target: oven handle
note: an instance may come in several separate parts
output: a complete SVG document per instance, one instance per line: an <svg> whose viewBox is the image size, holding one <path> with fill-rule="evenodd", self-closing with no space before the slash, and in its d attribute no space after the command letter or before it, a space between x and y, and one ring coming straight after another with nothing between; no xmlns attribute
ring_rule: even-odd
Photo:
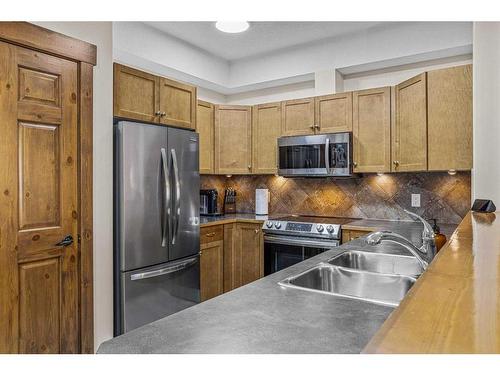
<svg viewBox="0 0 500 375"><path fill-rule="evenodd" d="M328 138L326 139L325 148L325 167L327 171L327 174L330 170L330 154L329 156L330 150L330 139Z"/></svg>
<svg viewBox="0 0 500 375"><path fill-rule="evenodd" d="M331 248L339 246L339 240L318 240L301 237L297 238L290 236L282 236L264 235L264 242L269 243L288 245L307 246L319 247L324 248Z"/></svg>

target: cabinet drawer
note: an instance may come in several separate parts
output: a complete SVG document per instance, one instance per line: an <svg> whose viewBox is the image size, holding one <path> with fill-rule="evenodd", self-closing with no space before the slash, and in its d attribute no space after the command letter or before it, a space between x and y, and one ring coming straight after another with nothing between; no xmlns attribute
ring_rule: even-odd
<svg viewBox="0 0 500 375"><path fill-rule="evenodd" d="M200 244L211 243L209 242L219 241L223 240L223 227L222 225L218 225L216 226L204 227L200 228Z"/></svg>

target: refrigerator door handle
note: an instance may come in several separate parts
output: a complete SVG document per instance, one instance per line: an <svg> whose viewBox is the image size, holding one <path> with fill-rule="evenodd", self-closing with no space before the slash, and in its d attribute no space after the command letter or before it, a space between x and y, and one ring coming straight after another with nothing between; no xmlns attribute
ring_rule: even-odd
<svg viewBox="0 0 500 375"><path fill-rule="evenodd" d="M173 169L174 182L175 196L174 207L174 211L173 215L174 221L172 232L172 245L176 244L175 243L178 232L180 216L180 184L179 173L176 153L175 149L171 149L171 153Z"/></svg>
<svg viewBox="0 0 500 375"><path fill-rule="evenodd" d="M162 195L163 201L163 210L161 218L162 241L161 244L162 247L166 247L168 240L169 223L170 207L170 191L168 167L168 163L167 156L165 148L161 148L161 160L163 176L163 181L162 185L163 191Z"/></svg>
<svg viewBox="0 0 500 375"><path fill-rule="evenodd" d="M134 274L131 275L130 278L131 281L144 279L156 277L180 271L192 265L197 262L197 258L193 258L184 262L177 264L173 266L167 267L152 271Z"/></svg>

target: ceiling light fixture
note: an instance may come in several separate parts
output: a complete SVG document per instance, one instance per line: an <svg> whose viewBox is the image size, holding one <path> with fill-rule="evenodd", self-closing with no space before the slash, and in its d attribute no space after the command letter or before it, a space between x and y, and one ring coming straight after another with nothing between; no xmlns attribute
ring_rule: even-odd
<svg viewBox="0 0 500 375"><path fill-rule="evenodd" d="M249 22L245 21L236 22L234 21L228 21L230 22L222 21L217 21L215 25L217 29L223 32L228 33L240 33L246 31L249 27Z"/></svg>

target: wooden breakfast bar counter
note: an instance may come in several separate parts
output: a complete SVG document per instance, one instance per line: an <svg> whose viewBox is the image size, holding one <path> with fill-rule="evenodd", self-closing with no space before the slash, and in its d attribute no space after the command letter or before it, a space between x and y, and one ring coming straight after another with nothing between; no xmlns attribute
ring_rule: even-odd
<svg viewBox="0 0 500 375"><path fill-rule="evenodd" d="M362 353L500 353L500 213L479 213L469 212L426 271L412 288L400 305L390 316L365 348Z"/></svg>

